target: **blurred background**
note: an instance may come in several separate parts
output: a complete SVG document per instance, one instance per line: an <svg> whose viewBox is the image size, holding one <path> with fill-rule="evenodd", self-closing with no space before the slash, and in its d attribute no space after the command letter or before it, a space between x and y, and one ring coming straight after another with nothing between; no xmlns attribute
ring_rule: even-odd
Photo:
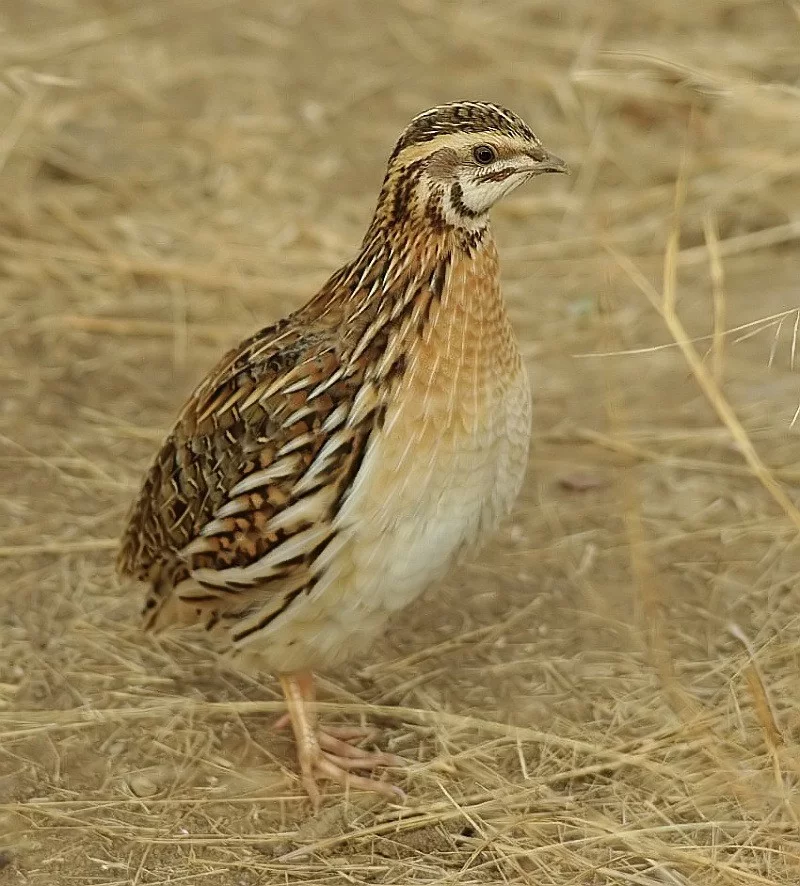
<svg viewBox="0 0 800 886"><path fill-rule="evenodd" d="M800 880L798 557L800 253L800 6L782 0L405 2L5 0L0 15L0 882L36 884L278 883L795 884ZM398 620L369 658L324 677L324 698L382 725L384 746L410 758L407 807L392 809L368 797L331 798L321 817L312 820L297 784L290 741L269 731L279 699L273 680L238 676L174 640L155 641L138 633L139 594L113 576L115 538L144 469L186 395L226 347L300 305L355 251L368 223L391 147L410 117L429 106L460 98L507 104L574 168L571 179L538 179L494 212L504 289L535 388L535 442L527 484L514 517L480 555Z"/></svg>

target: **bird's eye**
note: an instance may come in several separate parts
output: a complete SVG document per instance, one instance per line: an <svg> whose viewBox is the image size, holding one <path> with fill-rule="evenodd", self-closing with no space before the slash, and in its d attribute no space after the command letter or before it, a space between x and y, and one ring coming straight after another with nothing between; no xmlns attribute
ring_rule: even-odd
<svg viewBox="0 0 800 886"><path fill-rule="evenodd" d="M473 156L476 162L481 165L488 165L497 159L497 155L495 149L488 145L479 145L474 148L473 152Z"/></svg>

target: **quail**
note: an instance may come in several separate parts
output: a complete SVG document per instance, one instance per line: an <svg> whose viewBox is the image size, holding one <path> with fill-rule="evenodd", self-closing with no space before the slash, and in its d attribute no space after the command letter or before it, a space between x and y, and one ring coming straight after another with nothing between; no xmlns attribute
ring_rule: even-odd
<svg viewBox="0 0 800 886"><path fill-rule="evenodd" d="M304 307L260 331L226 354L193 392L152 463L128 517L118 557L118 571L147 585L143 625L150 630L191 626L208 645L243 668L259 668L279 675L297 748L302 785L317 806L319 778L396 797L398 789L364 773L402 761L390 754L369 752L352 743L361 730L320 726L314 710L313 672L338 665L368 648L393 614L413 601L510 511L523 481L530 439L531 399L528 378L500 292L498 257L487 214L495 202L540 173L566 173L566 162L548 152L524 120L501 106L483 102L455 102L418 114L402 133L390 157L374 215L356 256L333 274Z"/></svg>

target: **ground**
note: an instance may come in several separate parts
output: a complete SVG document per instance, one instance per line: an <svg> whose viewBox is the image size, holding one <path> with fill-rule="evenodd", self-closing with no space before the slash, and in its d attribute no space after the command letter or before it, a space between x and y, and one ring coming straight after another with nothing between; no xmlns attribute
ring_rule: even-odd
<svg viewBox="0 0 800 886"><path fill-rule="evenodd" d="M0 10L0 884L65 884L574 884L643 886L800 883L800 711L798 447L798 239L800 235L800 21L797 4L769 0L513 2L269 3L253 0L28 0ZM481 553L397 620L369 656L322 678L329 720L365 720L382 727L378 745L408 757L405 806L330 789L316 818L301 794L290 740L270 727L282 703L272 675L239 675L177 638L154 640L138 631L139 592L113 575L114 542L145 466L188 391L225 348L303 302L360 243L393 141L411 115L437 102L462 98L499 100L524 116L550 149L570 160L574 176L537 180L498 208L495 219L507 298L535 387L535 443L526 486L514 516Z"/></svg>

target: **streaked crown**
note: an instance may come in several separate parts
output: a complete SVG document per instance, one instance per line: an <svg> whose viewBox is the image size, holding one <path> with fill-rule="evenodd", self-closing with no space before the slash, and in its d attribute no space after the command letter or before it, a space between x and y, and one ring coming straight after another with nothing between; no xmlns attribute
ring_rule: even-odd
<svg viewBox="0 0 800 886"><path fill-rule="evenodd" d="M429 142L441 135L464 133L495 133L539 144L539 141L531 129L517 114L494 103L462 101L445 104L425 111L416 116L406 128L397 143L392 155L392 159L409 146Z"/></svg>

